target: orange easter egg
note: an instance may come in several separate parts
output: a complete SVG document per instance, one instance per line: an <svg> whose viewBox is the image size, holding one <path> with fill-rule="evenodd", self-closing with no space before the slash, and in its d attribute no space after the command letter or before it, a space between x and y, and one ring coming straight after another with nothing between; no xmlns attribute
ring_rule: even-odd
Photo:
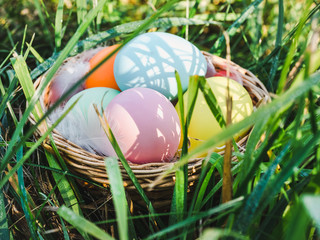
<svg viewBox="0 0 320 240"><path fill-rule="evenodd" d="M118 90L120 90L115 80L113 69L115 59L118 52L114 54L105 62L88 77L85 83L85 88L101 87L105 87L112 88ZM119 45L112 45L114 46L109 46L105 48L104 48L91 58L89 62L90 64L90 70L94 68L96 66L105 58L113 52Z"/></svg>

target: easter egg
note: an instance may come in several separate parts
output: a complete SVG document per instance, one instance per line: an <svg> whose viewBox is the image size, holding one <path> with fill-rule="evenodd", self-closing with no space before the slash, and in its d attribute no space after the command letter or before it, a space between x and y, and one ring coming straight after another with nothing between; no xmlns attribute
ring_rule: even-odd
<svg viewBox="0 0 320 240"><path fill-rule="evenodd" d="M152 89L146 88L133 88L124 91L117 95L109 104L105 110L105 114L109 125L124 155L128 161L138 164L157 162L166 162L172 160L178 148L181 131L180 123L178 115L174 107L168 99L160 93ZM114 152L110 152L109 155L114 155Z"/></svg>
<svg viewBox="0 0 320 240"><path fill-rule="evenodd" d="M75 95L69 100L65 106L65 110L69 108L78 100L78 101L68 114L66 118L62 122L66 123L69 128L62 131L68 133L65 137L87 150L98 153L103 155L107 155L113 148L109 141L107 136L102 127L98 116L95 110L94 105L95 103L101 115L111 101L114 97L120 93L118 90L107 88L99 87L101 88L92 88L84 90L80 92Z"/></svg>
<svg viewBox="0 0 320 240"><path fill-rule="evenodd" d="M85 82L85 88L102 87L106 87L115 89L120 90L115 80L113 69L114 63L117 53L115 53L89 76ZM104 48L91 58L89 62L90 64L90 70L94 68L96 66L105 58L113 52L120 45L112 45L114 46L109 46Z"/></svg>
<svg viewBox="0 0 320 240"><path fill-rule="evenodd" d="M190 76L195 75L199 75L204 76L206 73L207 63L203 55L198 48L188 41L182 38L172 34L161 32L151 32L137 36L124 46L119 52L114 63L114 73L117 84L122 91L131 88L140 87L151 88L161 93L169 99L175 99L177 96L177 84L175 76L175 70L179 73L183 90L187 91Z"/></svg>
<svg viewBox="0 0 320 240"><path fill-rule="evenodd" d="M221 109L224 119L226 119L227 109L226 103L227 95L227 86L229 81L230 96L232 97L232 123L236 123L244 119L253 112L253 105L249 94L243 86L234 80L223 77L214 77L206 79L211 89L214 94ZM190 143L190 150L194 149L204 141L221 132L222 129L209 108L202 92L199 89L194 109L188 130L188 136ZM185 114L187 110L188 91L183 95L185 110ZM179 111L179 102L176 106L178 113ZM243 132L234 137L238 138Z"/></svg>

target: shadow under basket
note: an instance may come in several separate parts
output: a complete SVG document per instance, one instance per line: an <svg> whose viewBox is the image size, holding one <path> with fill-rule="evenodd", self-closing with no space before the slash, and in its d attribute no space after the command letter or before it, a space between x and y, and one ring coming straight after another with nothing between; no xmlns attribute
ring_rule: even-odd
<svg viewBox="0 0 320 240"><path fill-rule="evenodd" d="M104 156L100 156L89 152L64 138L57 130L52 130L52 136L54 141L60 154L67 164L70 171L74 174L84 179L88 179L104 186L108 192L109 183L105 167ZM132 170L146 194L156 209L169 209L175 182L175 173L173 172L161 180L153 189L149 189L149 185L166 170L171 167L174 162L169 163L161 163L135 164L129 163ZM257 108L262 104L271 100L267 90L257 77L249 71L230 61L213 55L206 52L202 52L209 63L212 63L216 70L230 71L230 75L242 79L243 85L249 93L253 102L254 107ZM137 204L145 206L142 199L126 172L120 161L119 163L124 184L128 198ZM191 192L200 174L203 158L195 158L188 161L188 184ZM246 142L249 133L236 141L241 152L245 151ZM53 153L54 152L48 137L42 144L45 149ZM45 128L38 128L34 136L38 138L45 133ZM39 83L45 78L42 74L35 83L35 87L39 86ZM35 124L34 116L31 115L29 120L33 124ZM223 150L220 154L224 154Z"/></svg>

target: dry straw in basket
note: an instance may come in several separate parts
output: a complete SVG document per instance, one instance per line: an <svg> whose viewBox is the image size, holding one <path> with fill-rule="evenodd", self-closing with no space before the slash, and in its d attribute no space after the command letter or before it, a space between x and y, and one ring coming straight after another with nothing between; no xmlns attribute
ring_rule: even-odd
<svg viewBox="0 0 320 240"><path fill-rule="evenodd" d="M107 186L109 183L105 168L104 157L89 152L64 138L57 130L53 130L52 135L54 141L60 153L72 172L85 178ZM148 188L151 183L165 171L175 163L164 163L133 164L129 163L133 172L148 196L151 200L155 201L160 205L167 205L173 190L174 184L174 172L163 178L157 186L151 190ZM212 63L215 68L221 70L228 70L232 74L242 79L243 85L249 93L253 102L254 107L259 107L261 103L264 103L270 100L268 91L258 78L249 71L230 61L213 55L204 51L203 53L208 62ZM203 159L201 158L195 158L188 161L188 181L190 187L198 179ZM120 166L125 187L132 199L140 199L134 186L121 163ZM248 134L236 141L240 151L244 151ZM48 138L43 143L43 147L51 152L54 152ZM38 138L45 133L43 129L38 129L35 135ZM36 80L35 86L37 87L44 78L44 74ZM34 118L31 114L30 119L31 123L36 123ZM40 100L45 111L46 109L43 103L43 98ZM219 153L224 154L223 151ZM65 60L69 61L70 59Z"/></svg>

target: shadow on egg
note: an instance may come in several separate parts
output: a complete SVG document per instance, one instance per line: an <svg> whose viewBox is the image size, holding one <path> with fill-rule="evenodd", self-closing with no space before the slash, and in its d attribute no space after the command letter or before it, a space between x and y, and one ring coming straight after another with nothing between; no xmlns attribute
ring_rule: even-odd
<svg viewBox="0 0 320 240"><path fill-rule="evenodd" d="M177 84L175 76L175 69L179 73L181 80L183 90L187 90L190 75L205 75L206 71L206 62L204 57L200 51L193 45L187 41L172 34L156 32L158 33L149 33L138 36L121 49L115 61L114 72L116 80L121 90L137 87L144 87L151 88L161 93L170 99L174 99L177 95Z"/></svg>

